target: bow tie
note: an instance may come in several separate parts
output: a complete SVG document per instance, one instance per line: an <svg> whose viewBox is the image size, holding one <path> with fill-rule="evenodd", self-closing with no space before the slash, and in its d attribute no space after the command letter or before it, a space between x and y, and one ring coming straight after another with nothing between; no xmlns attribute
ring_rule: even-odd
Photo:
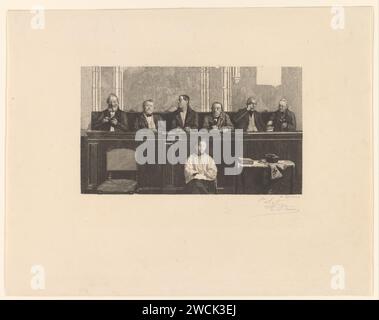
<svg viewBox="0 0 379 320"><path fill-rule="evenodd" d="M145 114L146 117L152 117L152 114Z"/></svg>
<svg viewBox="0 0 379 320"><path fill-rule="evenodd" d="M251 116L254 112L255 111L250 110L248 111Z"/></svg>
<svg viewBox="0 0 379 320"><path fill-rule="evenodd" d="M178 108L177 110L180 112L184 112L184 109L179 107Z"/></svg>

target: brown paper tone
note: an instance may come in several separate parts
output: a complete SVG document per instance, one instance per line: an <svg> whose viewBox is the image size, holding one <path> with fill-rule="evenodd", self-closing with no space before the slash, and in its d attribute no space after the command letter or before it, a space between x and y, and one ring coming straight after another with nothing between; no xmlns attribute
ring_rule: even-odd
<svg viewBox="0 0 379 320"><path fill-rule="evenodd" d="M7 97L6 294L11 295L85 295L170 296L339 295L372 295L372 241L373 234L372 185L372 10L367 7L345 8L345 30L332 30L330 8L210 9L71 11L47 11L45 30L32 30L30 26L31 13L18 11L8 13ZM301 66L303 71L303 195L294 197L262 196L101 196L80 194L80 67L92 65L155 66L265 65L274 66ZM43 265L46 272L46 290L32 291L30 267L36 264ZM346 273L346 290L332 291L330 269L334 265L343 265ZM272 198L278 203L275 210L269 208L267 201Z"/></svg>

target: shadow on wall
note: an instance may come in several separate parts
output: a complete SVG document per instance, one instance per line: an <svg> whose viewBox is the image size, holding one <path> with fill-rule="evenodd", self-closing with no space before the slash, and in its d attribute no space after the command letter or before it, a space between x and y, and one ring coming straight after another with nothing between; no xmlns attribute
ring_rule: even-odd
<svg viewBox="0 0 379 320"><path fill-rule="evenodd" d="M187 94L191 99L190 104L195 110L199 110L201 85L200 80L200 67L134 67L125 69L124 74L124 104L127 110L136 111L142 111L142 101L149 99L155 100L156 110L162 112L175 110L179 94Z"/></svg>

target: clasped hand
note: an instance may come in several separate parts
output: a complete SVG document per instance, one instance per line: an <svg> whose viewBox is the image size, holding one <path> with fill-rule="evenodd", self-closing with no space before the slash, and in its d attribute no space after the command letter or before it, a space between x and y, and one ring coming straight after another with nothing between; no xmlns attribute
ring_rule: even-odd
<svg viewBox="0 0 379 320"><path fill-rule="evenodd" d="M114 124L114 126L118 124L118 120L115 118L111 118L111 119L108 117L104 117L103 122L103 123L107 123L110 122L113 126Z"/></svg>

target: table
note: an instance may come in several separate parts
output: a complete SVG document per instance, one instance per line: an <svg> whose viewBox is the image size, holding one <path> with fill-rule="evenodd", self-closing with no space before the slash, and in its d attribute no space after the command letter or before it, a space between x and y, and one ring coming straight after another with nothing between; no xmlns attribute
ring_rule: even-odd
<svg viewBox="0 0 379 320"><path fill-rule="evenodd" d="M236 188L235 193L244 194L290 194L294 194L295 168L295 163L290 160L280 160L275 163L270 163L263 159L255 160L248 158L239 158L239 166L243 168L241 175L235 177L236 180L235 185Z"/></svg>

